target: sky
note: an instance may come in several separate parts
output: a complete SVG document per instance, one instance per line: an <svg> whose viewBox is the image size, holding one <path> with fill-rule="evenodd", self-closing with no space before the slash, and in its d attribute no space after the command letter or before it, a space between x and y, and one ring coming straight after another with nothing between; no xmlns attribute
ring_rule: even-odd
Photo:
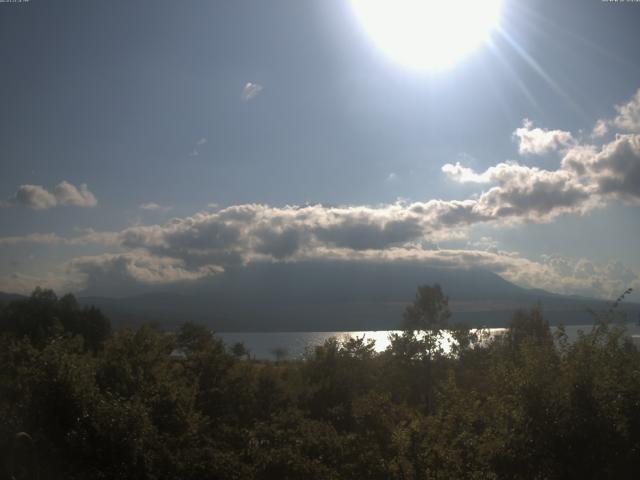
<svg viewBox="0 0 640 480"><path fill-rule="evenodd" d="M93 0L0 2L0 291L26 293L39 286L81 293L93 285L143 286L160 290L214 276L229 268L260 262L337 261L422 263L435 266L489 269L520 286L613 299L627 287L640 288L640 53L640 3L593 0L503 0L499 23L486 40L449 67L438 71L413 68L389 56L362 25L349 0L204 0L112 2ZM459 9L460 24L470 15ZM116 294L105 286L103 295Z"/></svg>

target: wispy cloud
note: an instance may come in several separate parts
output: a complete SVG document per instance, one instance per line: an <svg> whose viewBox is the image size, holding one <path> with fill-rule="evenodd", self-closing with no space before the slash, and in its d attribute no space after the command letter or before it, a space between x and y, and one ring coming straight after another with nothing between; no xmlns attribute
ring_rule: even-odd
<svg viewBox="0 0 640 480"><path fill-rule="evenodd" d="M171 210L173 208L169 206L165 206L152 202L148 202L150 203L144 203L138 206L142 210L156 212L165 213Z"/></svg>
<svg viewBox="0 0 640 480"><path fill-rule="evenodd" d="M0 246L7 246L29 244L54 245L70 245L77 246L94 244L108 246L118 246L120 243L120 238L118 232L101 232L88 229L79 235L72 237L63 237L53 233L35 233L19 236L10 236L0 237Z"/></svg>
<svg viewBox="0 0 640 480"><path fill-rule="evenodd" d="M200 153L201 147L208 143L208 139L203 137L196 141L196 142L190 154L191 157L198 156Z"/></svg>
<svg viewBox="0 0 640 480"><path fill-rule="evenodd" d="M244 87L241 94L241 99L243 102L247 102L253 99L260 94L263 89L263 86L259 84L251 82L247 82Z"/></svg>

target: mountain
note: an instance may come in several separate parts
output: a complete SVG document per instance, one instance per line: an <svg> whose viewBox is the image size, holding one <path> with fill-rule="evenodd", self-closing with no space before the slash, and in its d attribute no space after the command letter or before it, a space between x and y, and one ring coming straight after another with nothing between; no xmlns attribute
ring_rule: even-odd
<svg viewBox="0 0 640 480"><path fill-rule="evenodd" d="M162 292L151 292L118 298L95 295L95 291L81 292L78 296L81 304L98 306L118 326L154 322L170 328L188 320L205 324L217 331L333 331L382 330L399 328L405 306L412 302L418 285L439 283L449 297L453 322L464 322L470 325L495 327L506 325L516 309L541 305L546 318L553 324L587 324L594 321L588 310L606 311L611 303L577 296L564 296L537 289L525 289L507 281L498 275L482 269L456 269L427 267L409 264L337 262L300 262L302 263L255 264L230 269L204 281L177 286ZM619 308L634 322L640 315L640 305L624 301ZM26 297L0 292L0 304Z"/></svg>
<svg viewBox="0 0 640 480"><path fill-rule="evenodd" d="M413 299L418 285L439 282L449 297L453 322L464 322L474 326L504 326L516 309L541 304L546 316L552 324L584 324L594 321L587 308L602 312L610 306L608 302L579 297L562 296L544 291L521 288L486 270L434 268L408 264L368 264L344 262L302 263L257 264L230 269L208 280L164 292L154 292L121 298L109 298L92 295L80 297L81 303L97 305L117 324L136 324L150 320L171 327L188 320L206 324L218 331L306 331L373 330L393 329L399 327L404 309ZM640 312L640 304L623 303L622 307L634 321Z"/></svg>
<svg viewBox="0 0 640 480"><path fill-rule="evenodd" d="M15 300L26 298L24 295L15 294L0 292L0 305L6 304Z"/></svg>

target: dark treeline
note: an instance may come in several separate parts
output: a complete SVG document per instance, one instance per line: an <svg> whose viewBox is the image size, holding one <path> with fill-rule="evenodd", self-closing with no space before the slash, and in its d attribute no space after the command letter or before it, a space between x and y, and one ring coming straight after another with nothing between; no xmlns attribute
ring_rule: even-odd
<svg viewBox="0 0 640 480"><path fill-rule="evenodd" d="M29 299L12 302L0 308L0 478L145 479L487 479L640 478L640 354L619 328L601 316L593 330L570 343L561 329L553 336L539 308L515 313L507 333L493 340L481 339L462 326L449 326L448 302L438 286L419 287L415 302L405 310L404 333L393 337L389 349L379 354L364 339L332 340L310 351L304 360L268 362L249 360L241 344L229 349L205 327L188 323L175 332L163 332L150 325L112 332L108 320L96 309L80 307L71 295L58 298L51 291L36 290ZM437 340L446 327L457 340L452 352L445 352Z"/></svg>

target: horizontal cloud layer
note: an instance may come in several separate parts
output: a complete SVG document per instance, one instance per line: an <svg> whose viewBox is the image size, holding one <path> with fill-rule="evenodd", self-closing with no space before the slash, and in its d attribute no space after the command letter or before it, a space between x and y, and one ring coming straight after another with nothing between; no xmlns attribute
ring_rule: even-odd
<svg viewBox="0 0 640 480"><path fill-rule="evenodd" d="M586 143L565 131L536 128L527 120L515 133L521 155L542 154L553 151L562 155L557 169L545 169L512 161L499 163L479 173L459 163L443 165L442 172L455 182L480 184L483 190L470 198L459 200L434 199L422 202L404 202L375 206L348 206L334 207L319 205L274 207L260 204L244 204L173 219L163 224L131 226L119 232L88 232L73 238L63 238L51 233L0 238L0 246L27 243L71 245L104 244L115 251L96 256L76 258L69 264L71 277L93 284L105 281L154 285L197 280L221 272L230 267L256 262L286 262L324 259L371 262L418 262L433 266L487 268L521 285L544 288L563 293L610 294L638 284L638 276L620 264L597 265L586 260L573 260L550 255L533 262L512 252L501 252L493 242L486 241L460 249L437 248L437 244L453 239L465 239L469 228L478 224L514 224L520 222L548 222L564 214L584 214L613 201L640 202L640 134L634 133L640 102L640 92L629 103L616 107L617 116L611 120L600 120L599 125L624 131L599 146ZM97 202L84 184L79 189L63 181L52 193L39 186L23 185L11 202L41 209L57 205L93 206ZM163 207L152 203L140 205L142 209L160 211Z"/></svg>

